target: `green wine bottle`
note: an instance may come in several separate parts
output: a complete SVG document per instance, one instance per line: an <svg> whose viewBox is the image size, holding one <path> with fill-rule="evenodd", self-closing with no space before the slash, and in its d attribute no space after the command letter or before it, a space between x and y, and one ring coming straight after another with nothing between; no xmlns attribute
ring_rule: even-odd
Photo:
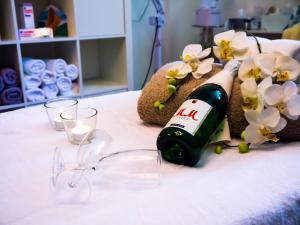
<svg viewBox="0 0 300 225"><path fill-rule="evenodd" d="M206 81L204 84L197 88L189 95L187 99L179 108L165 127L160 133L157 139L157 147L161 152L163 158L168 161L176 164L180 164L188 166L195 166L200 159L202 151L210 142L216 130L225 118L232 85L233 79L239 66L239 62L235 60L231 60L226 64L224 69L214 76Z"/></svg>

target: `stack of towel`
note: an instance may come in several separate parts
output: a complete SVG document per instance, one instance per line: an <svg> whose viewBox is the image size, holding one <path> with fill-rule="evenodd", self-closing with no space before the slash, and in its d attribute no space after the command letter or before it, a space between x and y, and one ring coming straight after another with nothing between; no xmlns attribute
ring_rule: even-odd
<svg viewBox="0 0 300 225"><path fill-rule="evenodd" d="M0 69L0 105L6 105L17 104L22 103L22 97L23 99L22 91L20 87L18 87L18 79L17 74L15 70L9 67L5 67Z"/></svg>
<svg viewBox="0 0 300 225"><path fill-rule="evenodd" d="M25 76L24 81L26 89L26 93L25 94L28 100L32 102L42 101L46 98L49 99L54 98L58 96L66 96L73 95L73 86L76 86L76 82L79 74L78 68L73 64L67 64L66 61L60 58L56 59L49 59L45 60L29 58L23 58L23 64Z"/></svg>

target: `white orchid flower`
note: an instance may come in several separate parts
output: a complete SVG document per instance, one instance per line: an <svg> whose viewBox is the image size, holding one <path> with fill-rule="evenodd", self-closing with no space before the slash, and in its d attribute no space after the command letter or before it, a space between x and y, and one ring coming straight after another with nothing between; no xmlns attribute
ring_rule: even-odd
<svg viewBox="0 0 300 225"><path fill-rule="evenodd" d="M184 48L182 56L182 60L189 65L192 69L192 74L196 80L200 78L205 74L211 71L214 60L213 58L209 58L202 61L202 59L206 57L211 53L211 49L209 48L203 50L201 45L199 44L192 44L188 45Z"/></svg>
<svg viewBox="0 0 300 225"><path fill-rule="evenodd" d="M297 120L300 114L300 95L297 94L298 90L298 89L297 85L293 82L291 81L287 81L282 85L275 84L267 88L264 93L264 99L265 101L268 105L276 107L280 113L286 115L288 118L293 120Z"/></svg>
<svg viewBox="0 0 300 225"><path fill-rule="evenodd" d="M266 77L258 86L255 80L255 78L250 78L245 80L241 85L241 91L243 99L242 108L244 111L253 110L260 112L262 111L264 107L263 94L266 89L272 85L272 81L271 77Z"/></svg>
<svg viewBox="0 0 300 225"><path fill-rule="evenodd" d="M169 63L164 65L160 70L164 71L166 74L166 78L171 79L169 78L181 79L185 78L188 74L192 72L192 68L187 64L181 61L174 61L176 62Z"/></svg>
<svg viewBox="0 0 300 225"><path fill-rule="evenodd" d="M254 58L247 57L241 64L238 72L238 76L240 80L245 81L245 80L250 78L254 78L256 82L260 82L265 76L262 72L260 68L256 65L254 60L252 59Z"/></svg>
<svg viewBox="0 0 300 225"><path fill-rule="evenodd" d="M249 124L246 128L245 133L245 141L250 144L255 146L263 143L267 141L271 141L276 142L279 140L275 134L276 133L280 131L286 126L287 122L284 118L280 117L280 113L277 109L273 107L269 107L261 112L258 112L254 110L250 110L246 112L245 113L245 117Z"/></svg>
<svg viewBox="0 0 300 225"><path fill-rule="evenodd" d="M233 59L241 60L245 59L248 55L248 46L246 34L245 32L236 32L233 30L228 30L230 31L223 32L215 35L214 37L214 41L217 46L213 46L214 55L215 53L216 57L222 60L227 61Z"/></svg>
<svg viewBox="0 0 300 225"><path fill-rule="evenodd" d="M300 64L294 59L290 57L277 52L266 54L261 54L257 56L256 61L257 64L262 71L264 73L270 75L278 82L284 82L289 80L293 81L297 79L297 77L300 73Z"/></svg>

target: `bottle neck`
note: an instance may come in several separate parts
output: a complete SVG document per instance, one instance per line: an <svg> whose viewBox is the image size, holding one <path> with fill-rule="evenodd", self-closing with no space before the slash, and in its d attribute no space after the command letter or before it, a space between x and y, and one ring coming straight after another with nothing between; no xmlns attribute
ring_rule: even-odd
<svg viewBox="0 0 300 225"><path fill-rule="evenodd" d="M225 70L223 70L218 73L203 83L203 85L206 84L214 84L218 85L222 87L226 93L229 99L230 96L233 82L233 76L232 72Z"/></svg>

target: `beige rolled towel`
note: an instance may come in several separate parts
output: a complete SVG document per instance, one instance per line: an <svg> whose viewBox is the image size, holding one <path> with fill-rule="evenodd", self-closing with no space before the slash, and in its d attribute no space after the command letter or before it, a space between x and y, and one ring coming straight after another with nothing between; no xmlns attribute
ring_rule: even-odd
<svg viewBox="0 0 300 225"><path fill-rule="evenodd" d="M138 113L141 119L147 123L160 125L163 126L167 123L176 111L180 105L184 102L187 97L192 91L193 89L221 70L222 70L222 66L214 65L213 70L202 78L198 79L194 79L193 75L188 75L178 86L176 93L172 96L167 90L168 81L166 77L164 72L160 70L155 74L153 75L151 79L144 88L138 102L138 108L137 106ZM161 112L156 108L154 106L154 102L158 100L165 103L165 109ZM170 98L166 103L165 101L170 97Z"/></svg>
<svg viewBox="0 0 300 225"><path fill-rule="evenodd" d="M164 72L160 71L153 75L153 76L142 91L141 95L138 101L138 105L137 109L140 117L144 122L151 124L155 124L163 126L167 123L179 107L185 100L195 87L196 87L218 72L222 69L220 66L214 65L211 72L200 79L194 79L193 76L188 75L178 86L176 93L172 97L167 90L168 81L165 76ZM244 117L244 113L241 107L242 99L240 88L240 82L238 78L235 78L229 103L228 110L228 118L231 136L234 137L240 137L240 133L245 129L248 124ZM288 120L287 126L280 132L277 135L281 141L296 141L300 140L300 118L296 121ZM162 102L166 101L164 111L159 111L158 108L154 107L154 102L158 100Z"/></svg>

